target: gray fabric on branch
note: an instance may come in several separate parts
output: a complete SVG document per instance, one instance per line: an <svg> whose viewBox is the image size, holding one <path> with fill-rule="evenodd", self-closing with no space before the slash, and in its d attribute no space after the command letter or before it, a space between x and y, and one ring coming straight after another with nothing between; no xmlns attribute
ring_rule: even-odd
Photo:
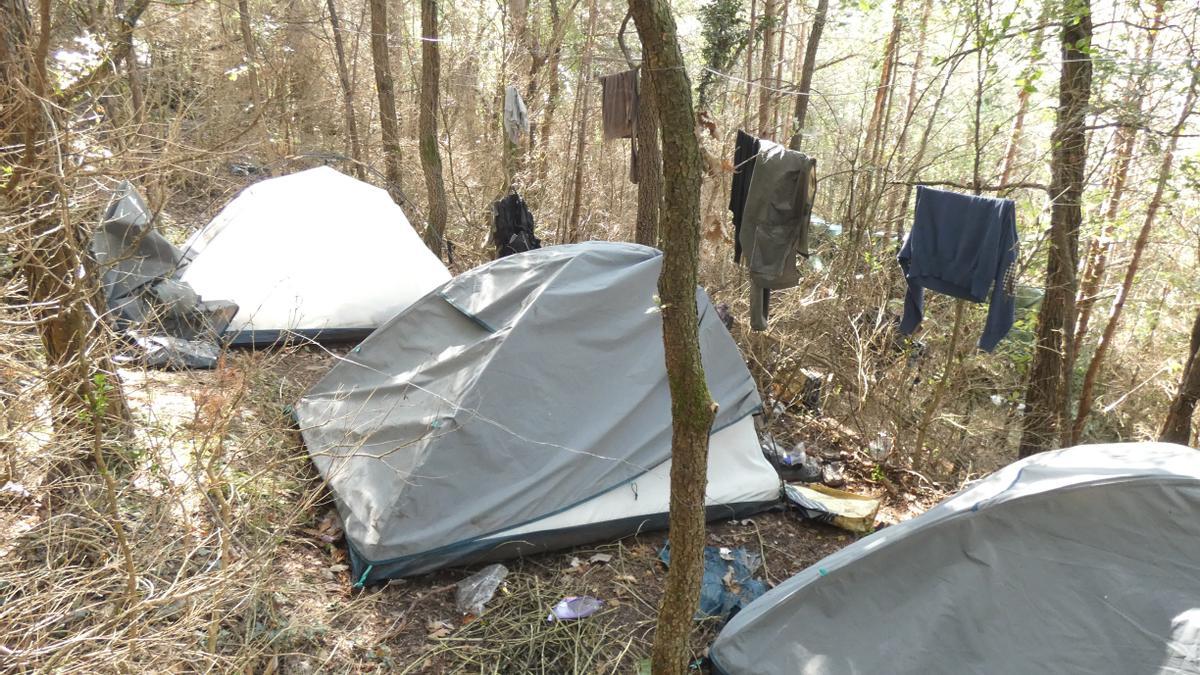
<svg viewBox="0 0 1200 675"><path fill-rule="evenodd" d="M519 144L522 134L526 135L530 134L530 123L526 106L517 88L512 85L507 85L505 91L503 118L504 127L510 142L514 145Z"/></svg>
<svg viewBox="0 0 1200 675"><path fill-rule="evenodd" d="M750 272L752 291L751 329L766 330L768 315L768 297L764 290L791 288L799 283L796 255L809 256L808 235L816 189L816 161L806 155L762 138L744 204L738 241Z"/></svg>
<svg viewBox="0 0 1200 675"><path fill-rule="evenodd" d="M600 77L602 88L602 123L605 139L635 138L638 104L638 69L630 70Z"/></svg>
<svg viewBox="0 0 1200 675"><path fill-rule="evenodd" d="M154 229L150 212L143 199L129 181L123 181L114 192L99 227L93 235L91 249L101 273L101 282L109 319L137 352L133 358L144 365L159 367L209 368L215 366L220 349L219 337L238 310L237 304L223 301L203 301L188 284L176 278L182 264L182 253Z"/></svg>
<svg viewBox="0 0 1200 675"><path fill-rule="evenodd" d="M937 673L1109 673L1125 675L1200 673L1200 518L1200 452L1164 442L1083 446L1039 454L1007 466L915 518L880 530L821 560L766 593L732 618L709 650L716 672L730 675L884 673L899 675Z"/></svg>

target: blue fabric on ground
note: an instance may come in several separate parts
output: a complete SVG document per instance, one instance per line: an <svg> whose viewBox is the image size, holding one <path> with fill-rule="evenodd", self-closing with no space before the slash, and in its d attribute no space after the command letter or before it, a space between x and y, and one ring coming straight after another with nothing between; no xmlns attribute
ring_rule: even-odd
<svg viewBox="0 0 1200 675"><path fill-rule="evenodd" d="M768 590L766 583L752 576L762 563L758 557L742 548L728 549L728 554L733 560L722 559L719 547L705 546L704 551L704 570L697 619L712 617L728 619ZM665 564L670 565L670 546L669 542L659 551L659 559ZM727 584L725 580L728 574L731 584Z"/></svg>

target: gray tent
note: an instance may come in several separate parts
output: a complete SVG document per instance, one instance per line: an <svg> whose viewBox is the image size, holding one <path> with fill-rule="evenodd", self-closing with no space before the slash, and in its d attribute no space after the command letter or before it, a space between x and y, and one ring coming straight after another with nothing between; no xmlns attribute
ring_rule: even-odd
<svg viewBox="0 0 1200 675"><path fill-rule="evenodd" d="M129 182L123 181L114 192L99 227L93 236L91 248L102 275L102 287L110 318L126 338L138 348L140 359L144 364L158 366L213 367L220 352L218 339L238 309L236 303L203 301L189 285L176 278L182 259L181 252L154 229L152 216L142 197Z"/></svg>
<svg viewBox="0 0 1200 675"><path fill-rule="evenodd" d="M710 650L717 672L730 674L853 673L1112 673L1121 675L1200 672L1200 452L1180 446L1155 442L1077 447L1035 456L1006 467L919 517L882 530L818 562L762 596L727 623Z"/></svg>
<svg viewBox="0 0 1200 675"><path fill-rule="evenodd" d="M441 566L509 557L532 551L616 537L665 524L668 496L671 425L660 316L655 299L661 252L633 244L591 243L547 248L505 257L452 279L379 328L304 395L295 408L312 460L332 488L345 524L355 579L363 583L427 571ZM733 517L778 501L780 482L760 451L750 415L761 407L757 390L736 346L702 290L698 291L701 345L709 387L720 407L714 427L707 497L711 516Z"/></svg>

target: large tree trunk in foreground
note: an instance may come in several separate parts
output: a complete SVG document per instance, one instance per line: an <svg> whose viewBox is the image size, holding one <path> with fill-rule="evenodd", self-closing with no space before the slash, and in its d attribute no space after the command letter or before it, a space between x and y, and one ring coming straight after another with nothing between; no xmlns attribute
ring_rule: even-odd
<svg viewBox="0 0 1200 675"><path fill-rule="evenodd" d="M1080 392L1078 412L1071 430L1071 443L1079 443L1084 425L1094 403L1094 389L1103 361L1114 338L1127 299L1130 292L1158 212L1161 207L1165 189L1170 180L1179 138L1189 118L1194 111L1197 97L1197 88L1200 83L1200 70L1193 71L1193 77L1180 116L1171 132L1170 138L1162 158L1155 182L1155 190L1148 207L1120 288L1113 302L1108 320L1091 361L1088 366Z"/></svg>
<svg viewBox="0 0 1200 675"><path fill-rule="evenodd" d="M1200 398L1200 344L1200 313L1198 311L1192 330L1188 356L1177 393L1169 408L1168 413L1159 437L1159 441L1187 444L1191 441L1191 423L1197 402Z"/></svg>
<svg viewBox="0 0 1200 675"><path fill-rule="evenodd" d="M446 198L438 140L438 127L440 60L438 42L437 0L421 0L422 42L422 77L420 97L419 128L419 140L421 159L428 196L428 220L424 234L425 243L438 257L442 257L447 213Z"/></svg>
<svg viewBox="0 0 1200 675"><path fill-rule="evenodd" d="M698 606L705 532L704 504L709 434L716 410L708 391L701 360L696 301L702 165L690 84L676 35L675 21L666 0L631 0L630 7L643 45L645 69L652 73L652 92L659 112L663 141L664 198L659 246L665 254L659 284L663 322L663 338L672 404L672 452L669 535L671 546L671 559L652 652L653 673L686 673L688 638Z"/></svg>
<svg viewBox="0 0 1200 675"><path fill-rule="evenodd" d="M1064 17L1061 32L1061 65L1059 100L1055 127L1052 134L1051 191L1052 199L1045 294L1038 320L1037 338L1027 391L1024 427L1018 455L1024 457L1049 449L1057 439L1067 391L1066 353L1072 340L1079 230L1082 220L1081 204L1086 174L1086 117L1092 85L1092 61L1088 53L1079 47L1089 45L1092 35L1090 0L1081 0L1075 7L1077 15Z"/></svg>
<svg viewBox="0 0 1200 675"><path fill-rule="evenodd" d="M788 147L794 150L799 150L802 142L802 134L806 118L819 43L824 27L828 10L828 0L818 0L816 11L811 30L806 46L804 65L802 69L793 118L794 131Z"/></svg>
<svg viewBox="0 0 1200 675"><path fill-rule="evenodd" d="M371 31L371 48L377 92L379 101L380 123L385 171L386 188L395 203L403 207L406 201L403 195L398 120L396 109L393 79L391 74L388 41L389 34L387 11L387 0L369 0Z"/></svg>
<svg viewBox="0 0 1200 675"><path fill-rule="evenodd" d="M348 66L346 61L343 36L336 7L335 0L326 0L336 56L336 63L339 81L343 96L344 116L349 138L351 157L354 161L354 173L361 180L366 180L366 175L361 150L353 99L353 89Z"/></svg>

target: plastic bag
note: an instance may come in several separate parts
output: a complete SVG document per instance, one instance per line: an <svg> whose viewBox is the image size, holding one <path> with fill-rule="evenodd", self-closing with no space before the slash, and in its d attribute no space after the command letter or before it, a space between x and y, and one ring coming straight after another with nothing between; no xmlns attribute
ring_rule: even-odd
<svg viewBox="0 0 1200 675"><path fill-rule="evenodd" d="M456 593L456 605L460 612L477 616L483 613L484 605L493 598L496 592L508 573L508 569L503 564L493 564L482 569L475 574L458 583Z"/></svg>
<svg viewBox="0 0 1200 675"><path fill-rule="evenodd" d="M551 613L547 617L548 622L585 618L599 611L603 607L604 601L590 596L568 596L559 601L552 609Z"/></svg>

